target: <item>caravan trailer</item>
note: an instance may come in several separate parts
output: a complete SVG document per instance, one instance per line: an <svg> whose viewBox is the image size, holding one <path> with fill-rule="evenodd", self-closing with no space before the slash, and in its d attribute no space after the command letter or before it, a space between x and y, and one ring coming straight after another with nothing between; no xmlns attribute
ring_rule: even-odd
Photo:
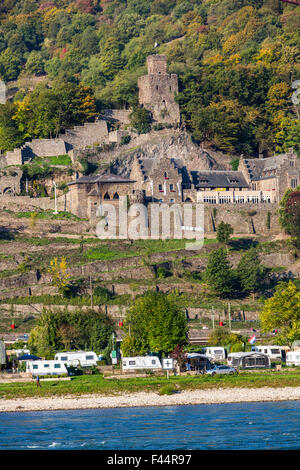
<svg viewBox="0 0 300 470"><path fill-rule="evenodd" d="M76 367L79 365L83 367L97 366L98 357L96 353L92 351L74 351L72 352L61 352L55 354L55 360L60 361L68 366L72 366Z"/></svg>
<svg viewBox="0 0 300 470"><path fill-rule="evenodd" d="M228 365L235 368L243 368L247 369L252 368L271 368L271 362L270 357L265 354L254 351L250 352L235 352L229 354L227 360Z"/></svg>
<svg viewBox="0 0 300 470"><path fill-rule="evenodd" d="M158 357L154 356L139 356L137 357L126 357L122 358L122 370L148 369L155 369L157 370L162 369L162 365Z"/></svg>
<svg viewBox="0 0 300 470"><path fill-rule="evenodd" d="M281 347L276 345L260 345L255 347L255 351L263 353L269 356L271 360L278 360L285 361L286 354L285 349L285 347Z"/></svg>
<svg viewBox="0 0 300 470"><path fill-rule="evenodd" d="M225 348L223 347L207 347L202 349L204 355L205 355L211 360L221 361L226 359L227 357L227 352Z"/></svg>
<svg viewBox="0 0 300 470"><path fill-rule="evenodd" d="M30 373L34 376L51 375L59 375L68 374L67 370L64 364L59 361L55 360L36 360L32 361L26 361L26 373Z"/></svg>
<svg viewBox="0 0 300 470"><path fill-rule="evenodd" d="M291 365L300 366L300 350L295 350L297 351L288 351L286 354L286 365L289 366Z"/></svg>

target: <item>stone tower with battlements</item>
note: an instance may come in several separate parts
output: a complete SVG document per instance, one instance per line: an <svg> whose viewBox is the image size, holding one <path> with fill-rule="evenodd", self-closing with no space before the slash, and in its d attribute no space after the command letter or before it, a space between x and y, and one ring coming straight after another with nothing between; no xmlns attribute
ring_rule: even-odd
<svg viewBox="0 0 300 470"><path fill-rule="evenodd" d="M179 106L175 101L175 94L178 93L178 78L176 74L167 74L167 60L165 55L152 55L147 58L148 75L143 76L138 79L139 95L139 102L145 109L149 110L152 114L153 121L159 123L180 124L180 111Z"/></svg>

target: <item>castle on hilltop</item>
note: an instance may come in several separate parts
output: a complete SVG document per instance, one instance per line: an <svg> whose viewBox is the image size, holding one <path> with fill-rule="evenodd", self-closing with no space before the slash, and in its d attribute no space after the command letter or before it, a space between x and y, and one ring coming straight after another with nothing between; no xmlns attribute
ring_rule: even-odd
<svg viewBox="0 0 300 470"><path fill-rule="evenodd" d="M122 127L130 125L130 117L131 110L106 110L93 122L89 122L79 127L79 125L67 130L56 138L48 139L35 139L25 143L22 147L6 152L6 155L0 155L0 169L6 166L21 165L31 160L36 157L43 157L58 156L68 154L72 156L75 150L83 150L89 147L98 146L105 144L119 143L122 137L127 132L120 130L116 130L109 131L107 122L118 122ZM151 112L153 122L165 124L166 123L176 125L180 123L180 113L179 106L175 101L175 95L178 91L178 78L176 74L167 74L167 60L165 55L152 55L147 58L148 70L148 75L138 78L139 96L139 104Z"/></svg>
<svg viewBox="0 0 300 470"><path fill-rule="evenodd" d="M175 96L178 92L178 78L176 74L167 74L167 58L163 55L150 55L147 59L148 74L139 78L138 80L139 96L139 103L151 112L153 121L156 122L161 123L180 124L180 111L178 103L175 100Z"/></svg>
<svg viewBox="0 0 300 470"><path fill-rule="evenodd" d="M154 202L171 204L189 202L195 203L200 202L212 205L231 205L258 204L263 205L278 204L287 188L296 188L300 183L300 161L292 148L286 153L268 158L248 159L241 156L237 171L210 168L203 170L196 168L189 150L184 160L177 147L171 147L152 154L150 150L145 153L136 153L133 160L129 161L126 174L105 173L79 177L69 183L68 210L81 217L94 218L98 207L103 201L110 201L114 204L118 203L121 196L126 196L130 201L148 204ZM73 158L75 152L81 149L84 156L88 146L119 143L122 135L130 133L130 110L106 110L94 123L89 123L69 129L55 139L38 139L25 143L24 146L0 157L0 169L5 167L23 164L36 156L43 157L67 154ZM172 125L176 129L180 123L180 109L175 97L178 90L178 78L176 74L168 74L166 55L152 55L147 58L148 74L138 79L139 97L139 105L150 111L153 122ZM0 195L16 195L20 186L20 171L14 175L0 176ZM108 122L117 123L119 128L109 132ZM13 178L18 178L18 184L14 184Z"/></svg>

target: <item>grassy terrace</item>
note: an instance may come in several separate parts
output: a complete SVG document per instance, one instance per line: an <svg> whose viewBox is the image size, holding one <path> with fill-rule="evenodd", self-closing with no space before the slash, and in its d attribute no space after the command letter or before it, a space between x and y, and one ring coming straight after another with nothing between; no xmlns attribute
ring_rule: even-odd
<svg viewBox="0 0 300 470"><path fill-rule="evenodd" d="M209 390L215 388L252 388L271 387L275 388L300 386L300 370L294 369L277 371L271 370L263 371L243 372L234 376L173 376L168 379L164 376L160 377L136 378L124 379L104 379L102 375L82 376L74 377L69 381L65 381L41 382L41 388L37 388L35 382L7 384L0 384L0 399L24 398L29 397L72 396L77 396L89 394L115 395L124 393L147 392L158 392L163 385L170 384L175 384L178 390Z"/></svg>

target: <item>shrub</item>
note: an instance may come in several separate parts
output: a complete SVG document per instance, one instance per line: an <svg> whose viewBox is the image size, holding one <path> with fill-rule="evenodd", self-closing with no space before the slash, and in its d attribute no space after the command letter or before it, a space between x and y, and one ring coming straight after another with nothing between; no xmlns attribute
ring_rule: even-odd
<svg viewBox="0 0 300 470"><path fill-rule="evenodd" d="M160 388L159 393L159 395L171 395L175 393L176 391L176 389L174 385L172 384L167 384Z"/></svg>
<svg viewBox="0 0 300 470"><path fill-rule="evenodd" d="M131 126L137 130L139 134L142 134L150 132L151 128L151 117L149 112L144 108L137 108L133 110L133 111L130 115L130 122Z"/></svg>
<svg viewBox="0 0 300 470"><path fill-rule="evenodd" d="M129 143L131 139L132 138L128 135L123 135L125 136L122 136L120 141L120 145L125 145Z"/></svg>

